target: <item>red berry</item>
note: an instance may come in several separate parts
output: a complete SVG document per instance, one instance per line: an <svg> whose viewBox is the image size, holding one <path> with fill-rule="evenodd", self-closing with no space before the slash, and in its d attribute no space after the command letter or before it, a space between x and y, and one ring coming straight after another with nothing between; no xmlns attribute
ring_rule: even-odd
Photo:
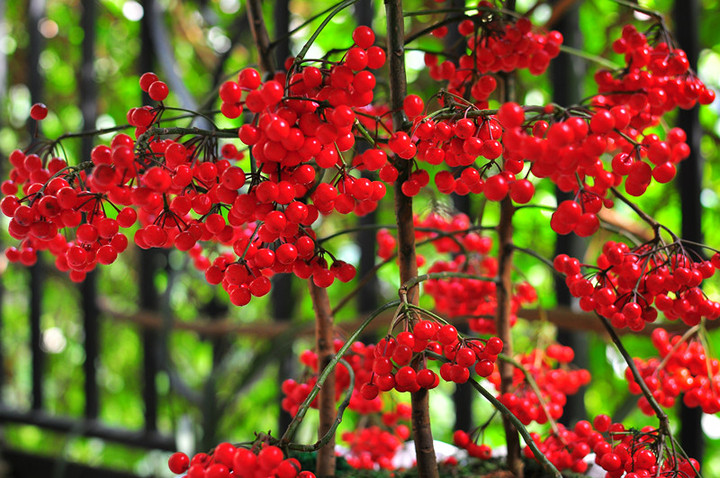
<svg viewBox="0 0 720 478"><path fill-rule="evenodd" d="M177 474L183 473L188 470L190 464L190 460L188 456L184 453L180 452L176 452L170 456L168 462L168 466L171 472Z"/></svg>
<svg viewBox="0 0 720 478"><path fill-rule="evenodd" d="M42 103L36 103L31 106L30 112L30 117L34 120L38 121L42 120L46 118L48 113L48 109L46 105Z"/></svg>
<svg viewBox="0 0 720 478"><path fill-rule="evenodd" d="M370 48L373 44L375 40L375 35L373 31L370 27L364 26L358 26L353 32L352 36L353 40L358 47L366 49Z"/></svg>
<svg viewBox="0 0 720 478"><path fill-rule="evenodd" d="M165 83L161 81L154 81L150 86L148 90L148 94L152 100L157 101L162 101L166 99L169 93L169 89Z"/></svg>

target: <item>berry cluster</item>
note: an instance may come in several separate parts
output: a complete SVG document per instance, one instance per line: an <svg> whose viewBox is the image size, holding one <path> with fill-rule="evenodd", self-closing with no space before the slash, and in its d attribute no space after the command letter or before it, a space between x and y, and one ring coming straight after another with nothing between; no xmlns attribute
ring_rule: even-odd
<svg viewBox="0 0 720 478"><path fill-rule="evenodd" d="M472 438L472 435L462 430L456 430L453 435L453 443L458 447L467 451L469 456L480 459L486 460L492 457L492 448L488 445L483 443L479 444Z"/></svg>
<svg viewBox="0 0 720 478"><path fill-rule="evenodd" d="M346 166L342 154L355 145L356 108L367 106L373 99L374 76L366 68L380 68L386 59L382 49L373 45L374 33L364 26L354 32L355 45L342 60L329 68L304 67L287 78L282 73L263 83L257 70L241 70L237 81L228 81L220 87L223 115L235 119L244 109L256 114L251 122L240 127L236 135L250 148L254 161L249 173L237 164L245 155L232 144L225 144L218 155L217 136L230 136L232 131L212 131L195 134L198 129L173 127L161 128L165 106L132 108L127 115L129 124L135 127L135 137L117 133L109 146L96 146L89 161L71 167L59 158L46 159L57 145L43 143L37 154L14 151L10 158L13 167L9 179L2 184L2 212L11 218L10 233L21 242L19 247L6 250L9 260L33 264L38 250L46 249L56 256L57 267L79 281L98 264L111 264L127 245L127 236L119 230L140 223L133 240L140 248L173 247L188 252L211 284L221 284L236 306L246 305L252 297L266 295L272 286L268 276L289 271L302 278L311 278L320 287L328 287L336 279L346 282L355 276L355 267L342 261L327 262L311 227L321 213L364 214L373 210L385 193L385 184L350 173L362 169L376 171L387 162L385 151L370 149ZM140 88L160 103L168 97L168 86L151 72L140 77ZM220 243L232 249L211 259L205 251L205 243ZM323 182L321 171L331 169L331 182ZM31 114L40 119L41 108L36 105Z"/></svg>
<svg viewBox="0 0 720 478"><path fill-rule="evenodd" d="M704 413L713 414L720 412L720 361L710 358L701 341L697 340L684 341L680 335L671 335L661 327L652 332L652 343L659 353L660 358L653 358L646 360L635 358L635 363L645 383L653 394L654 399L663 407L672 407L677 397L682 393L684 403L689 407L701 407ZM628 367L625 374L631 393L640 394L641 390ZM651 416L655 414L646 397L641 397L638 402L639 408L647 415Z"/></svg>
<svg viewBox="0 0 720 478"><path fill-rule="evenodd" d="M584 473L588 468L588 463L583 459L591 453L595 453L595 464L605 470L607 478L640 478L654 476L677 476L692 477L699 476L699 465L696 460L676 457L667 446L663 447L659 432L647 426L641 430L628 430L620 423L613 423L608 415L597 415L592 423L585 420L580 421L570 430L559 423L556 432L552 431L544 438L537 433L530 433L541 452L560 470L570 470L577 473ZM524 450L526 457L533 458L533 451L528 446Z"/></svg>
<svg viewBox="0 0 720 478"><path fill-rule="evenodd" d="M137 215L134 209L126 207L109 216L105 214L103 193L95 188L84 190L72 183L75 173L87 184L95 184L94 176L89 176L79 167L69 167L64 160L54 157L45 162L39 155L16 150L10 154L9 160L12 166L9 179L2 184L2 192L5 196L0 203L0 212L11 218L8 228L10 236L21 241L19 247L6 248L6 256L10 261L30 265L35 263L38 251L47 250L55 256L57 269L69 272L73 280L82 280L87 272L93 269L97 263L108 264L114 262L118 254L124 251L128 244L127 236L119 229L130 227L136 220ZM62 231L75 228L74 240L68 241ZM19 188L23 191L21 199L16 196Z"/></svg>
<svg viewBox="0 0 720 478"><path fill-rule="evenodd" d="M520 205L529 202L534 195L534 184L526 177L518 177L528 163L533 175L538 178L548 177L562 189L576 192L576 199L564 202L553 217L551 224L556 233L566 234L573 231L582 236L592 235L599 227L597 214L603 206L612 207L612 201L607 197L609 189L622 183L624 177L626 192L636 196L642 194L653 179L664 184L675 176L677 163L689 154L685 134L679 129L672 129L664 140L655 134L646 134L643 130L657 123L658 115L678 106L688 107L698 101L706 103L712 99L712 93L686 68L676 67L685 56L679 49L669 51L666 43L658 44L646 62L636 62L629 53L627 68L617 73L618 81L609 71L597 75L601 93L588 105L566 109L554 107L524 108L514 103L503 104L497 111L488 111L486 99L495 90L495 77L479 74L486 71L476 65L487 51L497 61L503 61L503 55L492 48L504 51L508 44L522 40L523 32L530 36L529 23L521 19L516 24L504 26L488 35L473 36L476 46L495 45L461 58L460 67L456 68L450 60L438 65L433 55L427 58L440 79L450 79L452 93L441 98L447 114L422 115L424 104L420 98L410 95L404 103L405 112L413 121L412 134L394 132L388 143L389 149L400 158L415 159L413 171L403 185L403 193L412 197L430 182L430 174L421 167L422 161L434 165L445 164L455 172L441 170L435 174L434 183L443 194L484 194L487 199L497 201L509 196ZM560 39L552 33L540 41L528 43L542 45L542 56L557 50ZM473 20L465 20L460 26L464 35L473 32ZM657 96L663 96L662 108L656 111ZM513 56L520 50L509 48L506 53ZM609 165L603 159L607 155L613 158ZM682 93L666 94L665 89ZM632 29L625 28L624 39ZM630 87L621 82L627 80Z"/></svg>
<svg viewBox="0 0 720 478"><path fill-rule="evenodd" d="M361 391L362 385L369 381L373 372L372 368L375 356L376 346L356 342L351 345L348 353L343 357L353 370L355 380L353 384L353 390L348 408L362 414L379 413L382 409L382 402L379 397L366 397ZM317 380L318 371L318 358L316 353L311 350L305 350L300 356L300 360L311 372L305 381L299 382L292 379L285 380L282 385L282 391L285 396L281 403L282 408L292 415L296 415L301 404L306 400ZM340 399L343 393L350 385L350 375L345 365L341 363L335 368L335 393L336 401ZM344 342L340 340L335 340L334 347L336 353L343 347ZM311 404L312 408L317 408L317 398Z"/></svg>
<svg viewBox="0 0 720 478"><path fill-rule="evenodd" d="M426 281L425 292L434 298L437 311L448 317L467 317L470 330L482 334L495 334L495 318L497 307L496 284L492 281L497 273L497 261L494 257L468 256L461 254L451 260L434 262L428 270L429 273L440 272L459 272L478 276L478 279L460 277L438 280L433 279ZM537 300L535 289L528 283L524 282L517 285L511 297L510 318L510 326L514 325L517 320L517 313L522 305L531 303Z"/></svg>
<svg viewBox="0 0 720 478"><path fill-rule="evenodd" d="M186 454L179 452L172 455L169 459L168 464L170 471L176 474L185 473L186 478L228 478L232 477L245 478L315 478L314 473L301 470L300 462L294 458L285 458L281 449L275 446L263 446L259 449L253 448L236 447L226 442L216 446L211 454L199 453L190 459Z"/></svg>
<svg viewBox="0 0 720 478"><path fill-rule="evenodd" d="M544 350L536 349L529 353L516 357L517 362L533 377L539 391L540 396L527 380L522 370L515 367L512 385L513 390L498 397L501 402L526 425L534 421L541 424L558 419L562 416L568 395L576 394L582 386L587 385L590 381L590 373L584 369L572 369L567 365L574 359L574 351L569 347L553 344ZM498 391L500 387L500 374L496 372L488 378Z"/></svg>
<svg viewBox="0 0 720 478"><path fill-rule="evenodd" d="M411 415L411 408L408 404L399 403L394 411L382 413L381 420L383 426L373 425L356 430L343 433L341 439L350 446L345 458L351 466L357 469L394 469L392 461L397 451L409 437L410 431L407 425L399 422L409 422Z"/></svg>
<svg viewBox="0 0 720 478"><path fill-rule="evenodd" d="M715 254L711 260L693 261L680 246L665 247L653 242L631 248L625 243L609 241L603 245L602 254L598 258L596 271L584 275L581 267L592 268L564 254L557 256L554 261L554 269L566 275L566 283L574 296L580 298L580 307L587 311L594 311L610 320L615 328L627 327L635 331L642 330L647 322L654 322L661 311L670 320L680 319L689 326L697 325L703 317L712 320L720 318L720 303L707 298L699 287L703 280L712 277L720 264L720 254Z"/></svg>
<svg viewBox="0 0 720 478"><path fill-rule="evenodd" d="M491 2L482 1L478 3L479 13L463 20L458 25L458 31L464 38L468 50L455 63L449 59L440 63L436 54L425 54L425 61L431 78L439 81L448 80L448 92L462 97L468 88L476 101L485 102L496 87L495 77L485 73L507 72L526 68L534 75L540 75L546 70L551 59L558 55L563 38L558 31L546 33L532 31L532 23L526 18L516 18L497 14ZM433 31L433 36L442 37L447 34L447 27L443 26Z"/></svg>
<svg viewBox="0 0 720 478"><path fill-rule="evenodd" d="M611 108L618 105L626 105L631 115L630 126L638 131L658 123L662 115L679 107L688 109L697 104L711 104L715 97L715 93L704 85L690 69L689 61L684 51L673 47L668 42L662 41L653 45L648 42L648 36L640 32L632 25L625 25L622 31L622 36L613 42L613 51L624 56L626 67L619 76L607 70L602 70L596 73L595 77L600 93L613 93L596 98L596 103L606 108ZM655 30L652 36L657 37Z"/></svg>
<svg viewBox="0 0 720 478"><path fill-rule="evenodd" d="M449 324L443 325L427 320L418 320L413 327L412 332L406 331L398 333L396 337L390 337L381 340L375 348L375 357L372 368L374 376L362 386L361 392L366 399L375 398L379 393L394 389L400 392L416 392L422 388L432 389L438 386L440 378L448 382L463 383L469 379L472 370L482 377L487 377L493 372L495 360L503 347L502 341L497 336L486 340L480 339L466 339L459 336L455 327ZM419 355L423 355L427 350L448 360L440 368L439 374L428 368L417 368L414 359Z"/></svg>

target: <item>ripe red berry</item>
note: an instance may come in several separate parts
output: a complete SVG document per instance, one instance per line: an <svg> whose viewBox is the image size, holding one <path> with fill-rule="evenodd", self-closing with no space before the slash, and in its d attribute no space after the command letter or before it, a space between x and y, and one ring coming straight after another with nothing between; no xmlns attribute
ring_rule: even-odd
<svg viewBox="0 0 720 478"><path fill-rule="evenodd" d="M150 86L148 90L148 94L152 100L157 101L162 101L166 99L169 93L169 89L165 83L161 81L154 81Z"/></svg>
<svg viewBox="0 0 720 478"><path fill-rule="evenodd" d="M406 114L410 118L414 118L422 114L424 107L424 102L419 96L410 94L404 98L403 103L403 108Z"/></svg>
<svg viewBox="0 0 720 478"><path fill-rule="evenodd" d="M364 26L358 26L353 32L352 36L353 40L357 46L361 48L366 49L370 48L373 44L375 40L375 35L373 31L370 27Z"/></svg>
<svg viewBox="0 0 720 478"><path fill-rule="evenodd" d="M172 454L168 460L168 466L171 472L177 474L183 473L188 470L190 463L189 456L181 452L177 452Z"/></svg>
<svg viewBox="0 0 720 478"><path fill-rule="evenodd" d="M36 103L31 106L30 112L30 117L34 120L38 121L42 120L46 118L48 113L48 109L46 105L42 103Z"/></svg>

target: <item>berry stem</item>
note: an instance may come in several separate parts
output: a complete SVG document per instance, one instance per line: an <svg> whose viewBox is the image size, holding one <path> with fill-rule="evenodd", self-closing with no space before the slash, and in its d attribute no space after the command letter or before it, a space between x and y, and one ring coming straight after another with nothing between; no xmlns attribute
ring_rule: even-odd
<svg viewBox="0 0 720 478"><path fill-rule="evenodd" d="M353 344L375 318L379 316L387 310L397 307L401 303L400 300L395 300L384 305L372 313L353 333L347 340L341 349L335 354L327 365L320 373L315 384L305 400L299 408L297 413L280 439L281 446L291 442L298 428L310 406L336 365Z"/></svg>
<svg viewBox="0 0 720 478"><path fill-rule="evenodd" d="M654 373L657 375L665 366L670 359L679 348L684 343L694 334L700 330L700 323L688 329L682 336L673 346L672 348L662 360L658 365Z"/></svg>
<svg viewBox="0 0 720 478"><path fill-rule="evenodd" d="M342 421L343 415L345 410L349 405L354 388L355 376L353 369L348 362L341 358L338 358L338 362L344 365L348 371L349 379L349 386L345 393L344 399L338 408L335 418L329 430L312 445L304 445L292 443L287 444L287 448L297 451L306 452L312 452L324 449L331 441L334 442L335 433L339 425Z"/></svg>
<svg viewBox="0 0 720 478"><path fill-rule="evenodd" d="M503 417L508 419L514 426L523 438L528 446L532 451L535 459L539 461L546 471L556 478L562 478L561 474L557 469L538 448L525 426L522 423L508 408L488 391L484 388L474 379L468 380L476 390L498 410L502 413Z"/></svg>
<svg viewBox="0 0 720 478"><path fill-rule="evenodd" d="M503 341L505 354L512 356L512 343L510 322L511 306L512 279L511 274L514 248L512 240L513 232L512 221L514 210L511 198L507 197L501 201L500 221L498 227L498 279L496 292L497 296L496 328L498 337ZM507 415L503 415L503 420L508 452L507 459L510 470L519 478L523 476L523 463L520 456L520 446L517 428ZM498 366L501 380L500 385L500 394L509 393L513 379L513 364L503 361Z"/></svg>
<svg viewBox="0 0 720 478"><path fill-rule="evenodd" d="M614 195L633 210L640 218L653 228L656 237L659 237L660 228L666 230L675 242L682 242L678 236L668 228L657 221L639 208L639 206L628 199L615 188L610 188Z"/></svg>
<svg viewBox="0 0 720 478"><path fill-rule="evenodd" d="M270 75L275 71L274 58L270 52L271 48L270 40L263 16L262 9L262 2L259 0L247 0L247 15L255 45L258 51L258 64L265 75Z"/></svg>
<svg viewBox="0 0 720 478"><path fill-rule="evenodd" d="M641 390L643 394L649 403L660 423L659 431L672 438L672 434L669 425L669 420L667 416L655 399L636 366L634 361L625 348L608 319L596 313L596 315L600 320L631 371L634 378Z"/></svg>
<svg viewBox="0 0 720 478"><path fill-rule="evenodd" d="M550 414L546 401L537 383L531 373L520 363L507 354L502 353L497 356L501 361L509 363L520 370L524 375L526 380L536 395L543 410L554 433L560 438L560 433L557 424Z"/></svg>
<svg viewBox="0 0 720 478"><path fill-rule="evenodd" d="M357 2L359 0L346 0L339 3L329 13L303 46L296 56L293 66L298 65L305 57L305 56L317 38L327 24L329 24L333 17L343 10ZM292 73L292 70L288 73Z"/></svg>

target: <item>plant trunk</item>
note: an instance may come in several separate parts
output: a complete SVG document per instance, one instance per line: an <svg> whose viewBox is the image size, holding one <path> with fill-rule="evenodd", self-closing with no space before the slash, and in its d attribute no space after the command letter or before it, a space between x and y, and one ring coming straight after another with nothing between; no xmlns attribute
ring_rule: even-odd
<svg viewBox="0 0 720 478"><path fill-rule="evenodd" d="M318 358L318 371L321 372L330 362L335 354L333 321L327 289L316 286L310 278L308 279L309 289L315 313L316 333L316 351ZM335 397L335 372L333 371L327 378L318 395L319 422L318 429L318 438L323 437L331 428L335 419L336 402ZM318 450L316 465L316 475L320 478L335 476L335 438L331 437L327 444Z"/></svg>
<svg viewBox="0 0 720 478"><path fill-rule="evenodd" d="M504 353L512 358L512 343L510 329L511 300L512 288L511 274L512 270L513 246L512 238L513 232L512 220L514 212L514 207L510 198L506 197L501 203L501 214L498 229L498 274L499 280L496 291L497 301L496 327L498 336L504 343ZM524 474L523 465L521 458L519 436L517 430L507 417L503 416L503 422L505 431L507 447L507 465L517 478L522 478ZM498 366L501 378L500 393L509 393L513 378L514 367L511 363L504 361L499 361Z"/></svg>
<svg viewBox="0 0 720 478"><path fill-rule="evenodd" d="M385 0L388 36L387 56L389 60L390 76L390 107L393 112L393 130L398 131L406 129L406 120L403 110L403 101L406 95L406 81L404 57L404 26L401 0ZM412 162L396 157L394 163L399 173L394 189L396 221L398 226L398 255L400 274L400 282L404 283L417 276L417 269L412 198L405 195L400 188L408 177ZM423 389L411 394L412 418L412 428L417 460L418 475L422 478L435 478L439 476L433 442L429 413L428 390ZM418 305L418 286L415 285L407 291L407 302ZM423 365L422 360L414 363L416 369Z"/></svg>

